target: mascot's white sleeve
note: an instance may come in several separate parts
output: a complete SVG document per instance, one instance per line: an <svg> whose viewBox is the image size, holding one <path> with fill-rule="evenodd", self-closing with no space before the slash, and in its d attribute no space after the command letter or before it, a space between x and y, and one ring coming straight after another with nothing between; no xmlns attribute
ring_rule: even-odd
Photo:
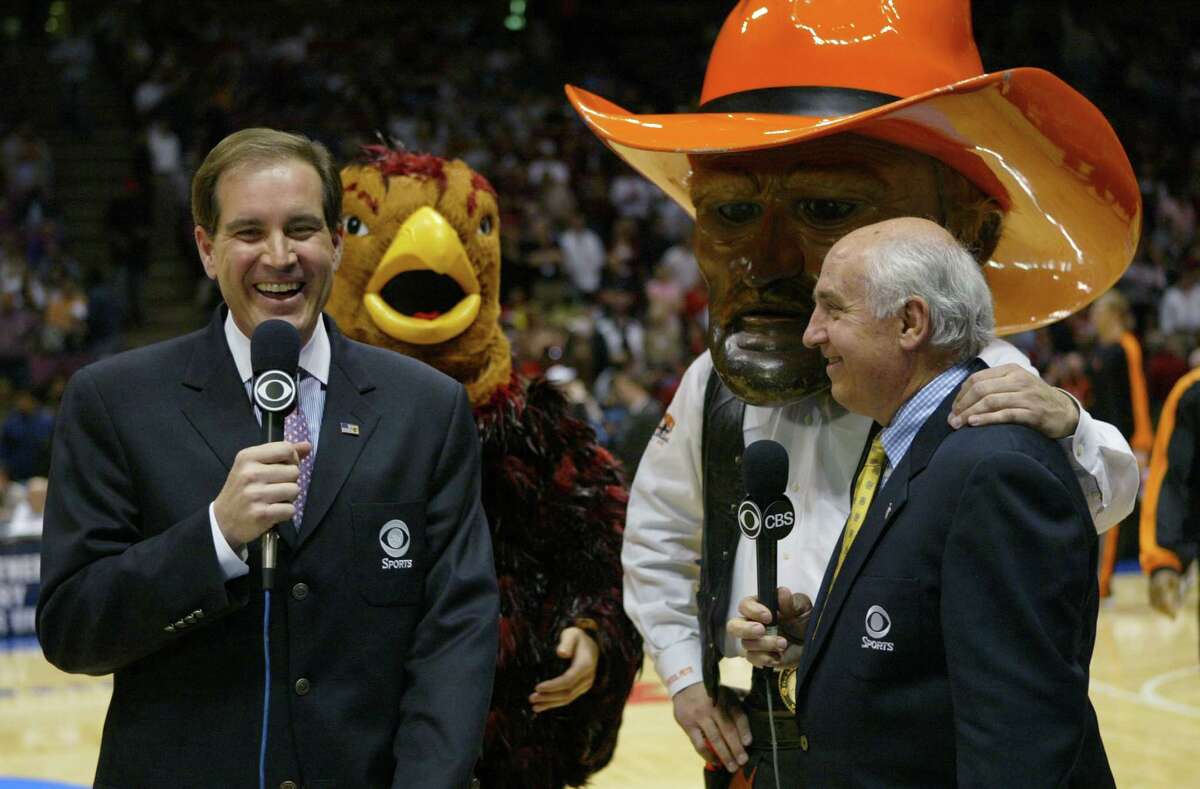
<svg viewBox="0 0 1200 789"><path fill-rule="evenodd" d="M1079 413L1078 425L1074 434L1058 441L1069 459L1086 497L1097 532L1101 533L1118 524L1132 512L1140 483L1140 474L1135 457L1128 443L1114 425L1094 419L1076 400ZM979 355L991 367L1012 363L1040 376L1027 357L1012 344L996 338Z"/></svg>
<svg viewBox="0 0 1200 789"><path fill-rule="evenodd" d="M662 422L649 442L639 465L630 493L622 553L625 611L642 635L656 669L671 695L702 680L701 646L696 595L699 580L703 516L701 441L705 387L713 365L707 352L690 365Z"/></svg>

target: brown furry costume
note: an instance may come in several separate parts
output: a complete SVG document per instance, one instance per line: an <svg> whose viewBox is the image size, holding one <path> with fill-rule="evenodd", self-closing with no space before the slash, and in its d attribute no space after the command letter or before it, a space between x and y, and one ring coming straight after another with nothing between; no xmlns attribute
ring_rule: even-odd
<svg viewBox="0 0 1200 789"><path fill-rule="evenodd" d="M468 388L482 442L483 502L491 526L501 597L500 647L494 693L478 775L484 787L525 787L535 789L579 785L611 759L624 705L642 661L641 640L623 611L620 551L627 495L611 455L596 444L591 428L569 415L564 397L546 382L527 382L512 372L508 343L498 325L500 256L496 194L487 181L463 163L372 146L363 161L343 169L346 246L327 309L347 336L421 359L458 379ZM594 686L571 704L535 715L527 698L538 682L560 675L569 664L554 652L561 632L572 625L585 629L599 645L600 655Z"/></svg>

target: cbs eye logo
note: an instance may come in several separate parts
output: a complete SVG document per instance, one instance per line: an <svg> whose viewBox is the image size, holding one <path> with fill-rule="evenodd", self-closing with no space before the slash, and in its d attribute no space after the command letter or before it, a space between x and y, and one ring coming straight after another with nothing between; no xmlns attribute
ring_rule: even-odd
<svg viewBox="0 0 1200 789"><path fill-rule="evenodd" d="M887 635L890 630L892 624L888 613L882 606L874 605L868 609L865 619L865 628L868 635L873 639L880 639Z"/></svg>
<svg viewBox="0 0 1200 789"><path fill-rule="evenodd" d="M379 541L382 549L387 556L396 559L403 557L409 550L411 546L411 538L409 528L403 520L393 519L384 524L379 533Z"/></svg>
<svg viewBox="0 0 1200 789"><path fill-rule="evenodd" d="M763 517L760 509L752 500L744 500L738 508L737 517L739 526L746 537L752 540L757 538L761 532L763 523Z"/></svg>
<svg viewBox="0 0 1200 789"><path fill-rule="evenodd" d="M272 412L280 412L289 409L294 403L296 395L296 383L292 377L278 370L272 370L261 374L254 383L254 397L256 405L262 410Z"/></svg>

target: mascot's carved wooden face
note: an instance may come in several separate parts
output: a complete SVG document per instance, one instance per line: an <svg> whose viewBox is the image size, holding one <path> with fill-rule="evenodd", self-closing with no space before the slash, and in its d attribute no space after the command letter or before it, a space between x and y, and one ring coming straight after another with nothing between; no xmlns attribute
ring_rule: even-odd
<svg viewBox="0 0 1200 789"><path fill-rule="evenodd" d="M457 360L464 365L476 364L498 331L500 247L497 201L492 186L460 161L446 161L437 157L371 148L372 161L348 165L342 172L345 251L328 308L343 332L355 339L422 359L450 373Z"/></svg>
<svg viewBox="0 0 1200 789"><path fill-rule="evenodd" d="M725 384L740 398L754 405L783 405L829 386L820 352L803 346L802 338L813 309L812 291L827 251L839 239L854 229L893 217L918 216L943 224L961 237L968 228L956 228L958 210L946 217L945 204L976 202L983 196L959 175L922 154L879 141L851 135L837 135L797 145L763 151L692 157L691 197L696 209L696 255L710 294L708 345L716 368Z"/></svg>

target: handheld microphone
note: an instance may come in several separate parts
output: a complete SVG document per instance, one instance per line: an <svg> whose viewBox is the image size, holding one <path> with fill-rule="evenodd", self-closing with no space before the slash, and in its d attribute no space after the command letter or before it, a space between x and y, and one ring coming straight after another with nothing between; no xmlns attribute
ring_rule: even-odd
<svg viewBox="0 0 1200 789"><path fill-rule="evenodd" d="M789 467L788 455L784 447L776 441L766 439L753 442L746 448L743 458L743 480L747 495L738 510L739 525L746 536L756 542L758 599L770 611L772 624L766 628L768 635L776 635L778 631L777 556L777 541L789 535L795 523L794 508L785 494Z"/></svg>
<svg viewBox="0 0 1200 789"><path fill-rule="evenodd" d="M297 373L300 350L300 338L298 330L289 322L277 319L264 321L257 326L251 339L251 361L253 376L251 390L254 403L261 412L261 434L263 443L272 443L284 440L284 421L296 406L298 393ZM273 527L262 535L262 576L264 589L273 589L274 571L276 566L278 534Z"/></svg>

